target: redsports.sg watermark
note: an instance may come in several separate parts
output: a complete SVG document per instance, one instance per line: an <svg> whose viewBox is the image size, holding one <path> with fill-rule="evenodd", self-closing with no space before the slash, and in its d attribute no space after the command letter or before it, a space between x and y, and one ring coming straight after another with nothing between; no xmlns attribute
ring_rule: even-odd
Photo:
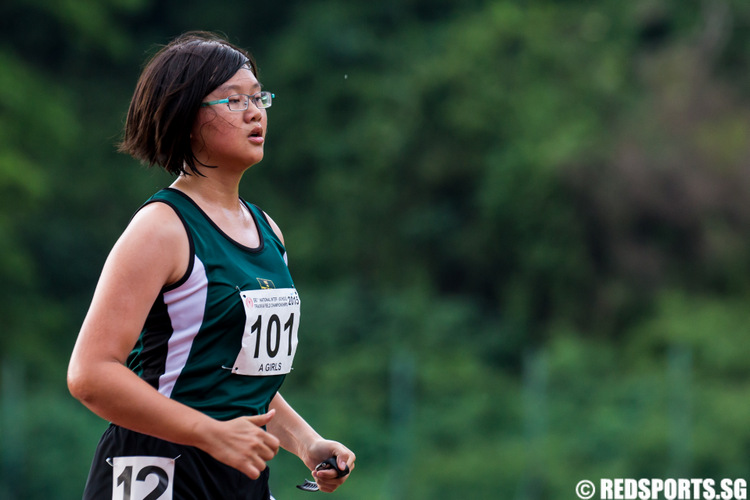
<svg viewBox="0 0 750 500"><path fill-rule="evenodd" d="M647 479L616 478L614 479L600 479L598 485L588 480L580 480L576 486L576 495L583 500L595 499L606 500L747 500L747 481L743 479L726 479L716 480L707 478Z"/></svg>

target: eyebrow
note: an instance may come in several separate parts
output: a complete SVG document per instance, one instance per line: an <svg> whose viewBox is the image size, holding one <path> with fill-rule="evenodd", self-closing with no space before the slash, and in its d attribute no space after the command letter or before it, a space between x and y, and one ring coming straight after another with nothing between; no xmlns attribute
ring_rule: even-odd
<svg viewBox="0 0 750 500"><path fill-rule="evenodd" d="M221 84L215 91L223 92L226 91L233 91L238 93L242 90L242 86L235 84ZM262 85L259 83L252 85L251 90L256 89L262 89Z"/></svg>

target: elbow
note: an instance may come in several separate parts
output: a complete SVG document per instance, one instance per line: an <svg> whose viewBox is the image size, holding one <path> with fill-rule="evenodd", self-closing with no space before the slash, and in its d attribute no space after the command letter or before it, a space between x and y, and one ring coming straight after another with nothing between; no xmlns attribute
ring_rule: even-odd
<svg viewBox="0 0 750 500"><path fill-rule="evenodd" d="M67 386L70 393L73 397L85 404L87 402L91 400L95 391L94 388L93 378L88 374L86 370L71 363L68 369L67 376Z"/></svg>
<svg viewBox="0 0 750 500"><path fill-rule="evenodd" d="M85 394L85 383L83 379L79 373L69 368L67 375L67 386L70 393L75 399L81 400L83 395Z"/></svg>

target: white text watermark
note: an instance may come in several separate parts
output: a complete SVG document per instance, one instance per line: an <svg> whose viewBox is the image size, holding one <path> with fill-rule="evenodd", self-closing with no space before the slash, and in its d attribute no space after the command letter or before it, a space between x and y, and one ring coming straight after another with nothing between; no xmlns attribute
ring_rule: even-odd
<svg viewBox="0 0 750 500"><path fill-rule="evenodd" d="M630 478L599 479L598 484L589 480L580 480L576 486L576 495L582 500L598 499L603 500L747 500L747 481L743 479L724 479L716 480L708 478L670 478L666 479L652 478L634 479Z"/></svg>

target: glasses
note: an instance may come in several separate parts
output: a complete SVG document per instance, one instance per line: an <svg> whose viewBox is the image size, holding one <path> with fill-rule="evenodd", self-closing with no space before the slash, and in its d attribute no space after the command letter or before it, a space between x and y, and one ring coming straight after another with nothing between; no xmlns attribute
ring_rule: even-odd
<svg viewBox="0 0 750 500"><path fill-rule="evenodd" d="M225 103L230 111L243 111L247 110L251 101L259 109L263 109L271 107L273 99L276 95L267 91L262 91L253 95L241 94L235 94L223 99L210 101L201 103L201 107Z"/></svg>

